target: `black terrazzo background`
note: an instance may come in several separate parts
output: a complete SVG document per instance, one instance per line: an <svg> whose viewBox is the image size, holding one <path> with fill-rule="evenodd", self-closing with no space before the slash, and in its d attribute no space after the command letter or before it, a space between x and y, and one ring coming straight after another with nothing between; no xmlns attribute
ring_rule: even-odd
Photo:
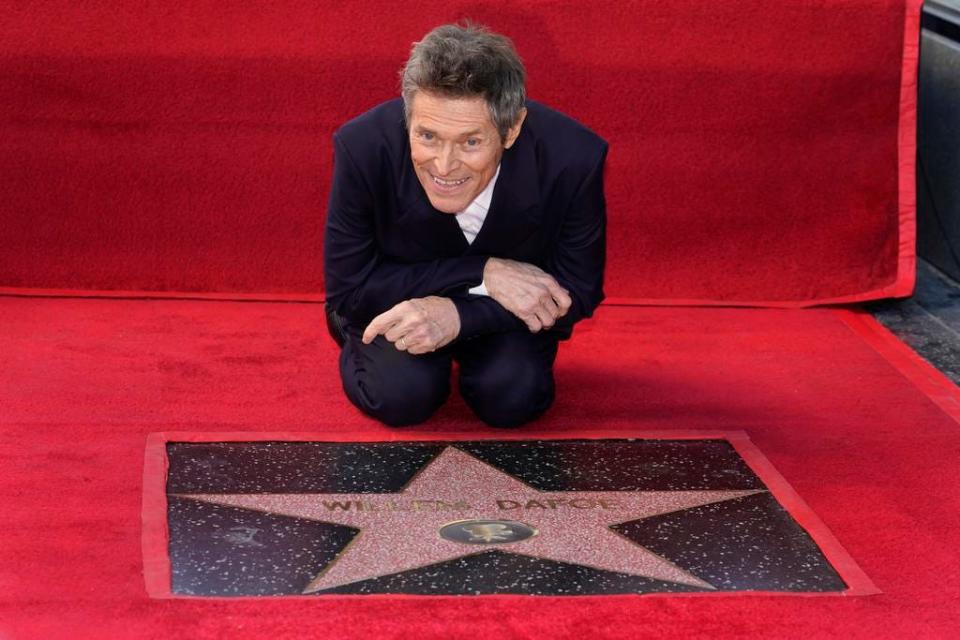
<svg viewBox="0 0 960 640"><path fill-rule="evenodd" d="M168 443L168 493L393 493L401 490L414 474L450 443L542 491L736 490L765 488L728 442L721 440L566 440L552 441L361 443ZM808 535L769 494L764 493L614 526L616 531L714 585L720 590L841 591L846 587ZM196 502L171 496L169 505L170 549L174 593L217 596L298 594L357 532L349 527ZM406 572L347 585L317 593L488 594L570 595L698 591L698 588L492 550Z"/></svg>

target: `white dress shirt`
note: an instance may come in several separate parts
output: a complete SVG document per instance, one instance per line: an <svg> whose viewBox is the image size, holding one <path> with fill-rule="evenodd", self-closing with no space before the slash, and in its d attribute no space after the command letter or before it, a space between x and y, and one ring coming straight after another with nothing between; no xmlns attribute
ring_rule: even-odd
<svg viewBox="0 0 960 640"><path fill-rule="evenodd" d="M480 230L488 213L495 184L499 175L500 166L498 165L495 175L479 195L461 212L455 216L458 223L468 243L472 244ZM484 283L469 289L469 293L479 295L488 295Z"/></svg>

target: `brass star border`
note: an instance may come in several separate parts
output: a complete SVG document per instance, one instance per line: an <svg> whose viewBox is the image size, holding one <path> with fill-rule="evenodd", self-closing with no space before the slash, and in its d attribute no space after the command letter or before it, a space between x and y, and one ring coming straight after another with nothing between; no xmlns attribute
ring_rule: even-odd
<svg viewBox="0 0 960 640"><path fill-rule="evenodd" d="M399 590L343 595L335 593L382 578L408 575L419 570L439 571L454 562L469 562L494 551L528 563L546 562L657 582L659 590L611 591L610 596L633 592L651 595L671 595L670 584L686 594L787 593L809 595L867 595L880 592L826 528L743 432L608 432L579 436L528 432L484 438L465 433L461 440L450 440L450 434L403 433L403 438L381 440L371 433L316 436L303 433L154 433L148 437L144 471L143 532L144 572L148 594L154 598L263 597L258 595L195 594L173 591L168 515L171 500L200 505L210 505L350 528L354 533L301 589L283 597L388 597ZM843 583L843 587L823 591L724 589L624 535L624 528L655 517L765 494L772 495L813 542ZM167 494L168 443L275 443L342 445L431 445L440 451L419 467L398 491L389 492L184 492ZM542 444L634 442L725 441L763 484L762 488L715 490L543 490L457 447L457 443L537 443ZM249 553L259 552L255 527L233 526L222 533ZM522 538L512 539L510 527L525 531ZM443 528L454 529L459 537L438 534Z"/></svg>

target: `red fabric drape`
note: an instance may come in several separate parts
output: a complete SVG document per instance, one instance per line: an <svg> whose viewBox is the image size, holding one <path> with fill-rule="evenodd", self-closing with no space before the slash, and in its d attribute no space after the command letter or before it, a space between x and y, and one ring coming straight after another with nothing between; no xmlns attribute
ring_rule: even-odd
<svg viewBox="0 0 960 640"><path fill-rule="evenodd" d="M513 37L529 69L530 95L577 118L611 141L607 185L610 225L608 297L628 302L801 304L907 294L912 287L914 98L919 4L916 0L737 2L636 0L589 5L578 2L425 2L406 12L385 1L355 3L192 3L175 6L136 7L116 2L54 2L6 9L0 60L0 288L252 293L302 299L322 296L321 243L331 157L330 134L342 121L397 93L397 73L412 42L438 23L469 17Z"/></svg>

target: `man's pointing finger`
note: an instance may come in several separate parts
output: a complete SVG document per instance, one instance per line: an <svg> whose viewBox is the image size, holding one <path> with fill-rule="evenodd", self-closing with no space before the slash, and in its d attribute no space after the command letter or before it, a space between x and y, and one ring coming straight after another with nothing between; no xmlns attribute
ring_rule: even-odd
<svg viewBox="0 0 960 640"><path fill-rule="evenodd" d="M374 318L365 329L362 338L363 344L369 344L379 335L386 332L396 321L394 317L396 315L394 309L390 309Z"/></svg>

